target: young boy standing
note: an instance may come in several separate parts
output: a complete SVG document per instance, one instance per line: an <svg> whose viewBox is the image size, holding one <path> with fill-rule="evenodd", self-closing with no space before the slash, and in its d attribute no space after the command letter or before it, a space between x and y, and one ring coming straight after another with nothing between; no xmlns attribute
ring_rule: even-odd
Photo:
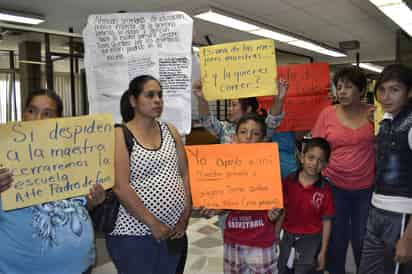
<svg viewBox="0 0 412 274"><path fill-rule="evenodd" d="M376 181L375 188L372 198L372 206L370 210L359 270L358 274L408 274L412 273L412 219L410 215L412 211L412 102L412 70L404 65L397 64L387 66L381 74L375 87L375 97L380 102L385 113L380 125L377 142Z"/></svg>
<svg viewBox="0 0 412 274"><path fill-rule="evenodd" d="M328 142L322 138L313 138L306 141L299 158L301 163L299 171L295 174L290 175L283 181L283 189L285 213L282 226L284 231L283 237L279 245L280 251L278 269L280 274L286 274L290 273L290 269L294 269L294 274L309 274L315 271L322 271L326 263L326 255L331 229L331 219L335 212L332 196L331 188L327 180L322 176L321 171L326 165L329 159L331 151Z"/></svg>

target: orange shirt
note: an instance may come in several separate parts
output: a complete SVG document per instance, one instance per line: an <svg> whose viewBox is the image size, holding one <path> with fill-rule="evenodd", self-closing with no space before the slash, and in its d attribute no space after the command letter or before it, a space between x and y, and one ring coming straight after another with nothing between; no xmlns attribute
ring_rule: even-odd
<svg viewBox="0 0 412 274"><path fill-rule="evenodd" d="M341 124L337 118L335 106L329 106L323 110L319 116L315 125L312 131L312 136L325 138L329 143L332 151L328 166L323 172L323 175L328 176L332 183L336 186L342 189L349 190L359 190L369 188L374 183L375 167L375 141L373 123L367 123L363 126L357 129L351 129Z"/></svg>

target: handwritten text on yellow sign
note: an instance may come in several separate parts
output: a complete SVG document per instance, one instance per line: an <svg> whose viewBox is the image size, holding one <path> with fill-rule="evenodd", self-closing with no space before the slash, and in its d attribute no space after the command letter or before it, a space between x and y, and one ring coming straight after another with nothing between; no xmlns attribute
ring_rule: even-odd
<svg viewBox="0 0 412 274"><path fill-rule="evenodd" d="M0 126L0 164L12 171L14 180L10 189L2 193L1 198L3 209L7 210L83 195L89 192L90 187L94 184L102 184L105 189L112 187L114 182L114 129L111 115L96 115L70 118L51 119L38 121L10 123Z"/></svg>
<svg viewBox="0 0 412 274"><path fill-rule="evenodd" d="M276 61L274 40L265 39L263 40L257 40L223 44L212 46L202 47L200 51L200 57L201 77L204 95L207 100L228 99L273 95L277 93L276 76Z"/></svg>

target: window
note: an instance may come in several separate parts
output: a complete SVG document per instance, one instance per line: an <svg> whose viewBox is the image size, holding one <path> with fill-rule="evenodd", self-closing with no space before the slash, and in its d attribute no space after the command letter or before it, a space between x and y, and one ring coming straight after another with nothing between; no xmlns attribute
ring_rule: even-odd
<svg viewBox="0 0 412 274"><path fill-rule="evenodd" d="M13 84L11 81L11 73L0 73L0 123L5 123L9 121L21 120L21 105L20 86L20 82L16 79L14 88L13 88ZM14 94L13 89L16 90Z"/></svg>

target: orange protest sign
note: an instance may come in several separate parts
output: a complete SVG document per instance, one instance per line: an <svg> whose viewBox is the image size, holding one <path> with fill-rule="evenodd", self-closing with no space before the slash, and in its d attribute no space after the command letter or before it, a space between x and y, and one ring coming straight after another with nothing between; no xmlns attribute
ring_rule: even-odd
<svg viewBox="0 0 412 274"><path fill-rule="evenodd" d="M194 207L198 207L203 206L207 208L220 209L255 210L267 210L275 207L279 208L283 208L283 202L279 162L278 147L276 143L258 143L254 144L227 144L211 145L189 146L185 146L189 162L189 168L190 182Z"/></svg>
<svg viewBox="0 0 412 274"><path fill-rule="evenodd" d="M331 105L327 97L330 83L329 70L329 65L326 63L312 63L310 64L287 65L278 67L278 74L280 79L288 80L289 86L283 109L285 117L277 131L289 131L310 130L314 125L319 114L326 106ZM267 109L272 105L273 97L266 96L258 98L261 107Z"/></svg>

